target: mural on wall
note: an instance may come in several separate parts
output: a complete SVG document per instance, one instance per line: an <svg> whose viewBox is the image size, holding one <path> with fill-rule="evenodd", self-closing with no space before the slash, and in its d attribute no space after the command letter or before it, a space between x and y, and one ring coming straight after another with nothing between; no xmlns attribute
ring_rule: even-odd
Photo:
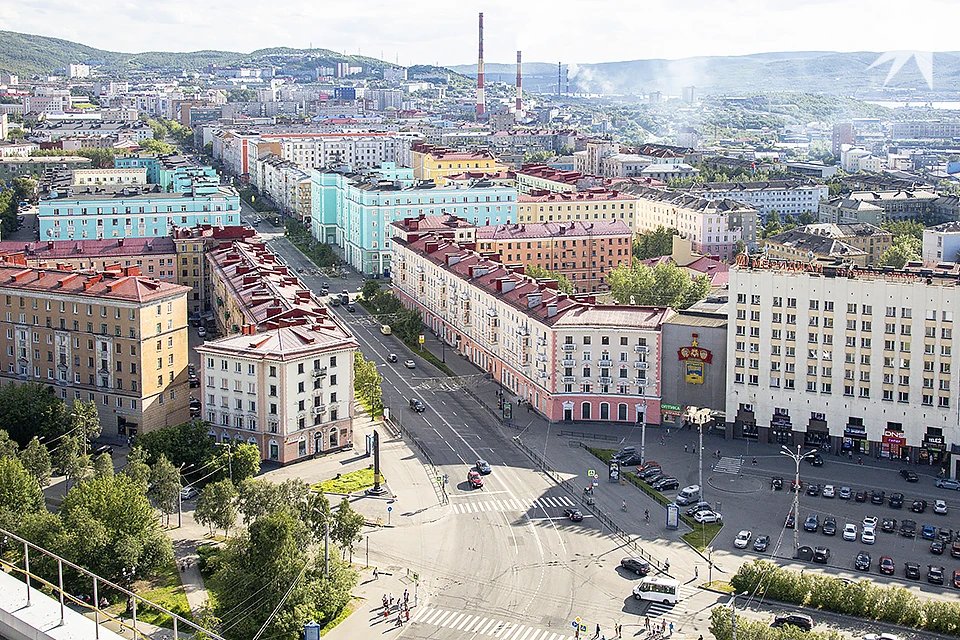
<svg viewBox="0 0 960 640"><path fill-rule="evenodd" d="M693 332L692 337L691 346L687 347L683 347L678 350L678 358L684 362L685 381L690 384L704 384L706 365L711 363L712 359L712 353L708 350L698 346L698 334Z"/></svg>

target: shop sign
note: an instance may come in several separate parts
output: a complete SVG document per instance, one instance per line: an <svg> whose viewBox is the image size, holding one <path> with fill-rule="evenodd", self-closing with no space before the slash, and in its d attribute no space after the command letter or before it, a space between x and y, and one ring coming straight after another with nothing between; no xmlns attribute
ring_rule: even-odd
<svg viewBox="0 0 960 640"><path fill-rule="evenodd" d="M677 412L681 411L681 407L678 405L662 403L660 406L663 411L673 411Z"/></svg>
<svg viewBox="0 0 960 640"><path fill-rule="evenodd" d="M845 435L856 436L866 436L866 431L864 427L854 426L847 426L845 429Z"/></svg>

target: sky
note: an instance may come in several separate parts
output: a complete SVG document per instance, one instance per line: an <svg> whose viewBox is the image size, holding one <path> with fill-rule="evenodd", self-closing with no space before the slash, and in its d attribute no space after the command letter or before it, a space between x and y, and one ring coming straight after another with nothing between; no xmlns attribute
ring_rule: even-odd
<svg viewBox="0 0 960 640"><path fill-rule="evenodd" d="M588 63L638 59L728 55L781 51L881 51L894 50L953 51L960 49L954 30L960 16L959 0L641 0L462 0L458 1L360 0L333 2L326 0L163 0L159 2L132 2L128 0L12 0L0 3L0 29L61 38L107 50L128 52L215 49L244 52L276 46L325 48L408 64L475 64L477 53L477 13L485 14L485 61L512 63L519 48L526 62Z"/></svg>

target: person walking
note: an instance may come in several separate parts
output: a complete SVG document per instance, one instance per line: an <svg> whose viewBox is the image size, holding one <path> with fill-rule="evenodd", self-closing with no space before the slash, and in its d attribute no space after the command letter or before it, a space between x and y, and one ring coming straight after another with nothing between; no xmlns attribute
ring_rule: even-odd
<svg viewBox="0 0 960 640"><path fill-rule="evenodd" d="M405 605L408 603L409 599L409 593L408 589L405 588L403 596L403 600Z"/></svg>
<svg viewBox="0 0 960 640"><path fill-rule="evenodd" d="M389 607L391 608L393 607L394 599L392 592L391 592L389 596Z"/></svg>
<svg viewBox="0 0 960 640"><path fill-rule="evenodd" d="M645 616L645 629L648 633L651 629L651 625L649 616Z"/></svg>
<svg viewBox="0 0 960 640"><path fill-rule="evenodd" d="M685 443L684 446L684 450L686 454L688 451L688 444Z"/></svg>
<svg viewBox="0 0 960 640"><path fill-rule="evenodd" d="M695 574L694 578L695 580L698 579L698 566L695 566Z"/></svg>
<svg viewBox="0 0 960 640"><path fill-rule="evenodd" d="M599 638L600 636L601 631L600 626L598 623L596 627L596 632L594 638Z"/></svg>
<svg viewBox="0 0 960 640"><path fill-rule="evenodd" d="M674 623L671 621L669 624L669 634L672 638L672 636L674 628Z"/></svg>
<svg viewBox="0 0 960 640"><path fill-rule="evenodd" d="M373 572L373 577L376 581L377 580L379 579L379 575L378 568L376 567L374 567Z"/></svg>

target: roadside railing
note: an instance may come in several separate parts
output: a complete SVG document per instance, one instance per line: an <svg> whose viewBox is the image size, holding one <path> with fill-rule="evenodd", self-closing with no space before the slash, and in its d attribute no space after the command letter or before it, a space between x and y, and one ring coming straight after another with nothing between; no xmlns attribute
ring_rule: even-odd
<svg viewBox="0 0 960 640"><path fill-rule="evenodd" d="M640 537L632 538L627 532L623 530L599 507L594 503L588 503L582 500L583 497L579 490L579 486L575 487L567 480L562 478L560 474L554 469L541 454L524 444L518 435L512 438L515 445L544 473L559 486L581 502L583 509L588 511L600 522L602 527L609 529L635 556L643 558L662 573L666 573L666 565L645 550L637 541Z"/></svg>
<svg viewBox="0 0 960 640"><path fill-rule="evenodd" d="M590 439L607 441L609 442L622 440L622 437L610 434L577 432L573 431L561 430L559 433L559 437L566 437L580 439Z"/></svg>
<svg viewBox="0 0 960 640"><path fill-rule="evenodd" d="M449 498L446 489L446 478L438 470L428 449L424 443L403 426L401 422L394 420L391 416L391 420L404 438L410 441L423 458L423 465L426 472L441 504L449 504Z"/></svg>

